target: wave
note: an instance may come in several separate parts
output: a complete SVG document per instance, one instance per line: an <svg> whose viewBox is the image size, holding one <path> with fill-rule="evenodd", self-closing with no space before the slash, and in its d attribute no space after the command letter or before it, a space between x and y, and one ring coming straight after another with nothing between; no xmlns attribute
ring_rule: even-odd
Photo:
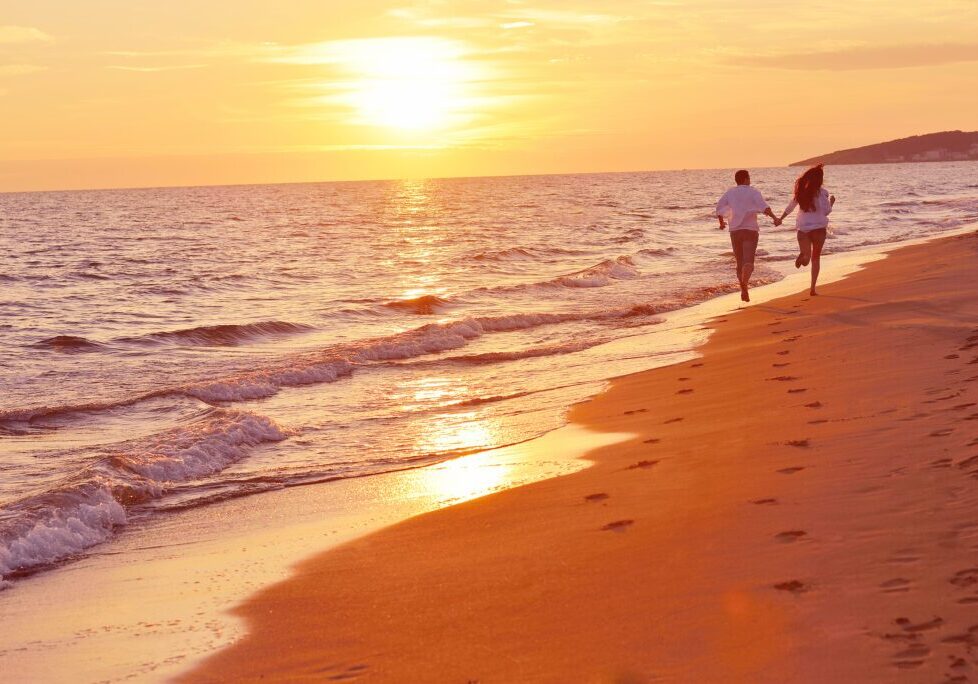
<svg viewBox="0 0 978 684"><path fill-rule="evenodd" d="M471 364L483 364L572 353L583 350L606 343L615 338L607 337L593 339L581 340L564 344L542 346L519 350L462 355L447 357L444 361ZM645 311L634 315L645 315Z"/></svg>
<svg viewBox="0 0 978 684"><path fill-rule="evenodd" d="M104 349L102 345L82 337L67 335L59 335L40 341L31 346L37 348L48 349L68 353L88 352L97 351Z"/></svg>
<svg viewBox="0 0 978 684"><path fill-rule="evenodd" d="M227 324L198 327L153 333L139 336L118 338L114 341L120 342L145 345L162 344L173 344L197 346L234 346L253 339L298 334L314 330L313 326L283 321L272 320L243 324Z"/></svg>
<svg viewBox="0 0 978 684"><path fill-rule="evenodd" d="M289 435L269 418L247 412L212 409L198 421L151 436L118 444L106 449L85 472L46 491L17 500L5 506L5 519L0 525L0 589L6 579L26 574L48 565L62 561L110 538L116 529L128 523L132 507L165 496L174 484L216 473L243 458L257 445L284 440Z"/></svg>
<svg viewBox="0 0 978 684"><path fill-rule="evenodd" d="M472 256L473 261L506 261L532 259L541 259L564 256L575 256L588 253L587 250L552 246L545 247L514 247L480 252Z"/></svg>
<svg viewBox="0 0 978 684"><path fill-rule="evenodd" d="M198 381L112 401L81 404L47 405L0 410L0 425L16 430L20 424L62 415L93 413L131 405L147 399L170 396L186 396L210 403L245 401L273 396L283 388L334 382L351 375L358 364L397 361L448 351L462 347L471 340L489 333L509 332L542 326L582 320L601 320L630 316L654 314L655 310L640 307L602 312L560 313L530 313L491 317L472 317L445 323L431 323L402 333L329 348L316 352L284 359L271 366L232 374L219 378Z"/></svg>
<svg viewBox="0 0 978 684"><path fill-rule="evenodd" d="M664 256L672 254L676 252L678 248L672 247L667 247L663 248L645 248L638 251L638 254L645 256Z"/></svg>
<svg viewBox="0 0 978 684"><path fill-rule="evenodd" d="M551 282L568 287L601 287L609 285L612 280L634 279L640 275L631 257L625 256L620 256L615 259L607 259L591 267L559 277Z"/></svg>
<svg viewBox="0 0 978 684"><path fill-rule="evenodd" d="M396 300L385 303L386 307L399 310L403 310L420 315L429 315L437 312L440 307L446 306L449 302L448 300L437 296L429 294L410 299Z"/></svg>

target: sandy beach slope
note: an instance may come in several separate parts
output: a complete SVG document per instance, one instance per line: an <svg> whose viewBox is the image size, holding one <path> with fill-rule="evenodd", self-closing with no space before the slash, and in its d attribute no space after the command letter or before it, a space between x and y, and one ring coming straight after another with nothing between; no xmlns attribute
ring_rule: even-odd
<svg viewBox="0 0 978 684"><path fill-rule="evenodd" d="M251 634L184 677L186 681L552 682L939 682L978 678L978 235L970 234L906 248L821 291L821 296L793 295L718 320L699 360L622 378L606 393L574 409L572 419L595 430L634 433L635 438L591 453L595 466L572 475L530 484L415 518L303 562L292 579L261 591L239 609Z"/></svg>

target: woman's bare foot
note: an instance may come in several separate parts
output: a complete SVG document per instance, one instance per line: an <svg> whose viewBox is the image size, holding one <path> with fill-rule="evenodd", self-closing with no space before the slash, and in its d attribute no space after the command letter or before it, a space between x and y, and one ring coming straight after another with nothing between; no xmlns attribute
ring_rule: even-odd
<svg viewBox="0 0 978 684"><path fill-rule="evenodd" d="M796 257L795 264L796 269L801 267L803 258L802 255L798 255L800 256Z"/></svg>
<svg viewBox="0 0 978 684"><path fill-rule="evenodd" d="M749 294L747 289L742 287L741 292L741 297L742 301L747 302L751 301L750 300Z"/></svg>
<svg viewBox="0 0 978 684"><path fill-rule="evenodd" d="M814 288L813 288L811 289L810 290L810 295L813 296L817 296L818 294Z"/></svg>

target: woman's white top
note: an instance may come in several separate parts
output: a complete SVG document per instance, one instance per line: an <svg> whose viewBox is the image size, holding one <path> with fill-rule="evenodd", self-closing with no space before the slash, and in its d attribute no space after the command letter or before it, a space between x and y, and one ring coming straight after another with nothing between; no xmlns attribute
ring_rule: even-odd
<svg viewBox="0 0 978 684"><path fill-rule="evenodd" d="M828 216L832 210L832 205L829 199L829 193L823 186L815 199L814 205L814 211L808 212L799 209L796 219L796 230L805 232L829 227L828 226ZM783 214L785 216L789 215L799 204L793 198L786 208Z"/></svg>

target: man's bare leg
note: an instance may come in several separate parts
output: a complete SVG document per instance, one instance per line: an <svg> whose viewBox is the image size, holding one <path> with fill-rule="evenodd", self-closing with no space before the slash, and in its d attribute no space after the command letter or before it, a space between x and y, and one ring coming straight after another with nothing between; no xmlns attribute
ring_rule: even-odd
<svg viewBox="0 0 978 684"><path fill-rule="evenodd" d="M743 263L739 276L739 280L741 289L741 297L742 301L749 302L750 300L748 289L750 277L751 277L754 267L753 261Z"/></svg>

